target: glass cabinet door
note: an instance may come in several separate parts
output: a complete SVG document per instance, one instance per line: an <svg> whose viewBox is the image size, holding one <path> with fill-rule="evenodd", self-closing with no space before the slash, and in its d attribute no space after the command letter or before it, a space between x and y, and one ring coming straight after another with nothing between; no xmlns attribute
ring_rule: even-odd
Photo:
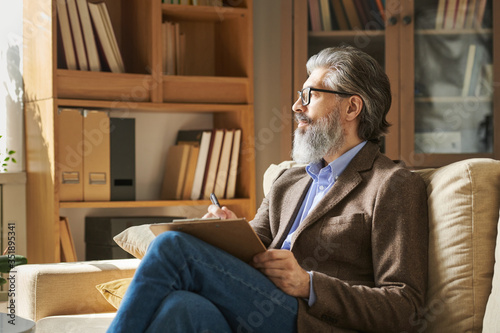
<svg viewBox="0 0 500 333"><path fill-rule="evenodd" d="M413 123L413 140L406 138L407 143L403 148L403 157L407 158L413 166L438 166L461 159L472 157L493 157L493 124L494 116L493 93L493 0L420 0L414 1L413 58L414 62L413 73L413 93L407 92L413 100L413 118L406 125ZM400 109L403 114L411 110ZM401 79L405 81L404 72Z"/></svg>

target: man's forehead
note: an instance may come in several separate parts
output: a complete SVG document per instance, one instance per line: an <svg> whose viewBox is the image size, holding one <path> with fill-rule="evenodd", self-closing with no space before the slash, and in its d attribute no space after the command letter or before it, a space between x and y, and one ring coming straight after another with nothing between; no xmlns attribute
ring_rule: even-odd
<svg viewBox="0 0 500 333"><path fill-rule="evenodd" d="M310 87L321 87L323 82L323 80L328 71L327 69L322 68L318 68L314 70L313 70L303 85L303 88Z"/></svg>

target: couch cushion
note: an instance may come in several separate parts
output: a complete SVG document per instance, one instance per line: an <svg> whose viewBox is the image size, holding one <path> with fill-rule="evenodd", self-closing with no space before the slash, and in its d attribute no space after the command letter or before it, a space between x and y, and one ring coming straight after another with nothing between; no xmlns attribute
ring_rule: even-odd
<svg viewBox="0 0 500 333"><path fill-rule="evenodd" d="M100 313L98 314L76 315L66 315L45 317L36 323L36 333L105 333L110 325L116 313Z"/></svg>
<svg viewBox="0 0 500 333"><path fill-rule="evenodd" d="M497 236L495 254L495 259L494 274L492 284L492 290L487 303L484 320L483 321L483 333L489 333L498 332L500 328L500 219L497 226Z"/></svg>
<svg viewBox="0 0 500 333"><path fill-rule="evenodd" d="M154 240L155 236L150 229L150 224L141 225L130 227L114 237L113 239L122 249L131 254L138 259L142 259L144 256L150 243Z"/></svg>
<svg viewBox="0 0 500 333"><path fill-rule="evenodd" d="M419 331L434 332L481 332L486 303L491 289L491 281L493 272L496 231L499 214L500 196L500 161L488 159L469 159L436 169L417 171L424 179L427 185L429 209L429 276L426 308L422 309L423 319L414 322Z"/></svg>
<svg viewBox="0 0 500 333"><path fill-rule="evenodd" d="M110 304L117 309L118 309L120 305L124 295L130 284L133 278L125 278L123 279L119 279L96 285L96 287L99 291Z"/></svg>

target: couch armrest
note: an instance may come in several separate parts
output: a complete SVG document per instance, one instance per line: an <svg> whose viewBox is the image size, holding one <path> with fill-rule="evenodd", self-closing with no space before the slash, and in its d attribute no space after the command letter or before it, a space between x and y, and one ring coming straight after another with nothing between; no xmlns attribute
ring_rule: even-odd
<svg viewBox="0 0 500 333"><path fill-rule="evenodd" d="M43 264L30 264L16 267L15 278L15 296L14 300L16 315L36 321L47 316L112 312L117 311L104 298L95 287L97 284L128 277L132 277L141 260L135 259L121 259L117 260L91 261L67 263Z"/></svg>

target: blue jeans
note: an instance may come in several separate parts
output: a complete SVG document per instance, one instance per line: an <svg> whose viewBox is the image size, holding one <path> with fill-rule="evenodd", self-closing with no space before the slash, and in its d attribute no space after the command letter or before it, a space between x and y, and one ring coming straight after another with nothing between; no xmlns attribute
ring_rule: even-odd
<svg viewBox="0 0 500 333"><path fill-rule="evenodd" d="M172 231L162 233L152 242L135 275L126 293L115 318L107 332L207 332L219 333L228 332L296 332L296 324L298 304L297 299L281 291L264 275L249 265L223 251L187 234Z"/></svg>

